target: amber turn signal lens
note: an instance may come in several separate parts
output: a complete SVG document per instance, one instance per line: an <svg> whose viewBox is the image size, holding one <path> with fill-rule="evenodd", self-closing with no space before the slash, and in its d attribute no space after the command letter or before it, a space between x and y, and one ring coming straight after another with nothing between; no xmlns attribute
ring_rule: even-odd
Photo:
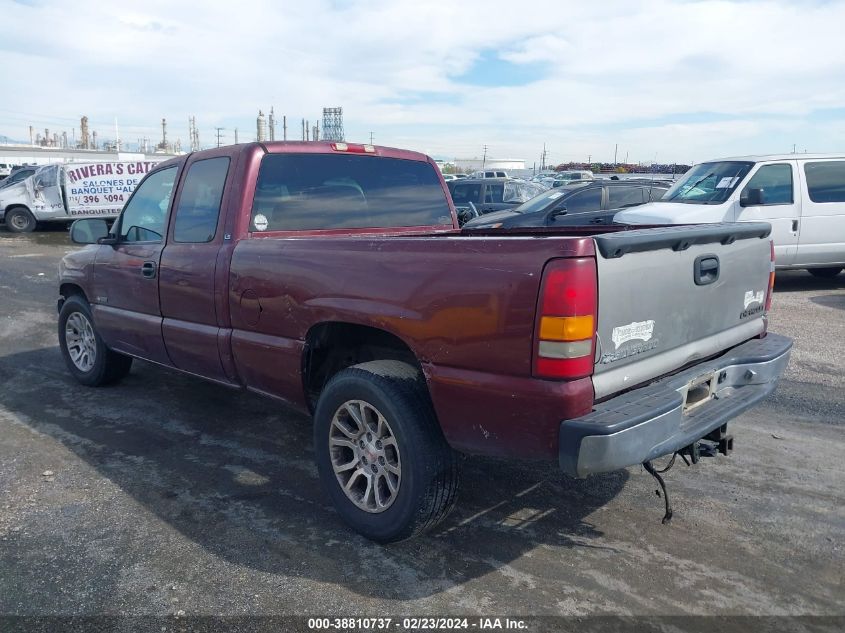
<svg viewBox="0 0 845 633"><path fill-rule="evenodd" d="M540 328L539 339L549 341L574 341L593 338L594 332L594 319L592 315L585 315L583 316L557 317L549 316L542 316L540 323Z"/></svg>

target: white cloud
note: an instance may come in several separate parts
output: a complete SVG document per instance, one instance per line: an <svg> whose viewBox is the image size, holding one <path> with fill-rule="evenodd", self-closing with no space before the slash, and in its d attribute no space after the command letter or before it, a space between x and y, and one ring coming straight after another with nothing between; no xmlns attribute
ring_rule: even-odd
<svg viewBox="0 0 845 633"><path fill-rule="evenodd" d="M323 106L343 105L349 135L364 139L374 130L377 142L408 146L446 155L476 154L485 142L497 153L534 158L545 140L562 161L574 153L609 160L615 142L628 146L632 161L673 154L688 161L726 153L768 151L769 145L802 142L821 150L842 137L843 117L826 117L827 131L814 124L819 109L845 109L845 39L838 33L845 22L845 2L628 2L578 3L463 0L459 3L386 0L367 2L278 2L266 1L182 3L148 0L142 3L60 3L42 6L8 5L4 10L4 63L0 70L0 134L26 139L28 125L70 130L85 113L106 138L117 116L126 138L157 137L160 117L168 117L172 136L186 138L187 116L196 115L208 142L214 126L239 127L241 140L251 139L258 107L289 115L289 127L297 131L302 116L315 121ZM458 80L483 55L492 53L509 62L543 68L546 77L524 87L473 87Z"/></svg>

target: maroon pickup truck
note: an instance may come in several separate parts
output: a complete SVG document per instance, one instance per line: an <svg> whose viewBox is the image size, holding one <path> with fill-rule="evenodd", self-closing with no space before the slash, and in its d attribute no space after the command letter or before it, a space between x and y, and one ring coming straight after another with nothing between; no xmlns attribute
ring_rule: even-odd
<svg viewBox="0 0 845 633"><path fill-rule="evenodd" d="M727 448L726 423L772 391L787 362L792 341L766 332L774 271L769 225L751 223L626 229L620 226L460 231L447 189L433 160L418 153L365 145L320 142L248 144L197 152L159 164L141 182L112 227L97 219L78 220L71 229L72 241L90 245L65 257L60 268L59 342L70 373L89 387L118 382L137 358L284 401L313 413L315 450L321 480L343 519L365 536L384 543L407 538L437 523L454 503L458 482L458 452L557 461L564 472L577 477L619 469L685 450L707 437Z"/></svg>

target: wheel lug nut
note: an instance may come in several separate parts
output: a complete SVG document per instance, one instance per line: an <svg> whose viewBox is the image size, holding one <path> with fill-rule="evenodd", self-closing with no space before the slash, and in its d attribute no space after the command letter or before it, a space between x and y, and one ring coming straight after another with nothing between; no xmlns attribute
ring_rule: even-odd
<svg viewBox="0 0 845 633"><path fill-rule="evenodd" d="M384 447L380 439L376 443L376 447L379 451L380 450Z"/></svg>
<svg viewBox="0 0 845 633"><path fill-rule="evenodd" d="M383 456L379 456L378 460L379 464L383 466L385 463L385 459Z"/></svg>
<svg viewBox="0 0 845 633"><path fill-rule="evenodd" d="M361 460L364 465L366 465L368 464L368 460L367 460L366 456L362 456L361 459Z"/></svg>
<svg viewBox="0 0 845 633"><path fill-rule="evenodd" d="M367 439L368 441L372 441L372 433L367 432Z"/></svg>
<svg viewBox="0 0 845 633"><path fill-rule="evenodd" d="M365 447L365 443L363 439L362 438L359 442L359 447L363 449Z"/></svg>
<svg viewBox="0 0 845 633"><path fill-rule="evenodd" d="M377 473L378 471L378 467L374 464L370 466L373 473Z"/></svg>

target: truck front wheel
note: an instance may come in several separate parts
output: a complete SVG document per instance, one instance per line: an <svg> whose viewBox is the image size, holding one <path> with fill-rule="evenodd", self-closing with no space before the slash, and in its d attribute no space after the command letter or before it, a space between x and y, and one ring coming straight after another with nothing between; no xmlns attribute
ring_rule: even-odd
<svg viewBox="0 0 845 633"><path fill-rule="evenodd" d="M21 233L25 233L34 231L37 223L34 217L28 209L21 207L17 207L7 211L5 218L5 222L8 229L12 232Z"/></svg>
<svg viewBox="0 0 845 633"><path fill-rule="evenodd" d="M110 350L105 344L96 330L88 303L81 296L71 296L65 300L60 313L58 325L58 334L61 351L69 371L81 384L88 386L101 386L115 383L127 375L131 368L132 358Z"/></svg>
<svg viewBox="0 0 845 633"><path fill-rule="evenodd" d="M314 435L316 459L321 481L343 520L363 536L382 544L410 538L434 526L445 517L456 499L459 477L457 456L447 444L438 425L422 378L413 366L397 361L373 361L354 366L337 373L328 383L321 394L316 407Z"/></svg>

